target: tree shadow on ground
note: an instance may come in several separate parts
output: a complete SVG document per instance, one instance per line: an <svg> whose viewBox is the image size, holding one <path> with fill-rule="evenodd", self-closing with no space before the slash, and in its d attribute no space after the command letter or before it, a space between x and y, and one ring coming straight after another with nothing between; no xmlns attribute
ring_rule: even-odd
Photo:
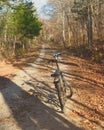
<svg viewBox="0 0 104 130"><path fill-rule="evenodd" d="M91 123L97 124L95 125L100 128L99 129L99 130L102 129L100 130L104 129L104 125L100 123L102 122L99 121L103 120L101 121L104 121L103 119L104 115L103 113L101 113L95 109L88 106L74 99L70 99L70 103L71 102L77 105L78 109L73 108L69 108L67 105L67 109L72 110L70 111L75 111L73 112L77 114L77 117L78 115L81 119L82 117L83 122L85 120L90 122ZM79 108L81 108L82 112L84 109L84 111L88 110L89 111L88 115L86 114L88 113L84 114L81 112L79 112ZM99 120L95 118L96 119L92 119L90 118L94 116L95 114L98 118L99 115L100 119L100 120ZM91 115L93 116L89 117L89 113L93 114Z"/></svg>
<svg viewBox="0 0 104 130"><path fill-rule="evenodd" d="M90 84L99 86L100 87L104 87L104 83L102 82L96 81L90 78L85 77L81 75L71 72L64 72L66 71L62 72L68 77L69 76L70 78L70 76L77 80L83 81Z"/></svg>
<svg viewBox="0 0 104 130"><path fill-rule="evenodd" d="M0 93L2 94L4 101L5 104L7 105L11 112L11 117L12 115L21 130L45 130L43 129L52 130L58 129L61 130L80 130L80 128L79 128L67 120L65 119L60 115L55 112L55 111L44 104L36 97L34 95L30 95L19 86L14 83L14 82L9 79L4 77L0 77ZM3 122L4 124L4 129L7 124L10 123L10 119L9 122ZM3 118L11 118L9 117L3 116L5 117L0 117ZM8 130L11 129L10 130L12 129L12 125L11 128L8 127ZM2 115L1 111L0 114L1 115ZM2 122L1 120L0 125ZM0 105L2 105L1 103ZM4 86L6 87L3 87Z"/></svg>
<svg viewBox="0 0 104 130"><path fill-rule="evenodd" d="M95 109L94 108L90 108L90 107L74 99L69 99L72 101L76 104L77 104L89 110L90 111L94 112L94 113L99 115L103 117L104 117L104 114L102 113L101 113Z"/></svg>

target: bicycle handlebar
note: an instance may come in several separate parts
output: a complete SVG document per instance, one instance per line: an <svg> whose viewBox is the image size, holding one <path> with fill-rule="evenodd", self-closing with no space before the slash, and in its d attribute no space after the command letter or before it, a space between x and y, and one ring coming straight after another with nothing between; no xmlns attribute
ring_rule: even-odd
<svg viewBox="0 0 104 130"><path fill-rule="evenodd" d="M57 57L63 53L57 53L53 55L55 56L53 57Z"/></svg>
<svg viewBox="0 0 104 130"><path fill-rule="evenodd" d="M47 63L54 62L56 61L53 59L48 59Z"/></svg>
<svg viewBox="0 0 104 130"><path fill-rule="evenodd" d="M59 55L67 53L64 51L62 52L61 52L54 54L54 57L58 57Z"/></svg>
<svg viewBox="0 0 104 130"><path fill-rule="evenodd" d="M65 52L59 52L61 53L57 53L53 55L55 58L56 59L48 59L48 62L46 63L55 62L56 62L59 55L63 54Z"/></svg>

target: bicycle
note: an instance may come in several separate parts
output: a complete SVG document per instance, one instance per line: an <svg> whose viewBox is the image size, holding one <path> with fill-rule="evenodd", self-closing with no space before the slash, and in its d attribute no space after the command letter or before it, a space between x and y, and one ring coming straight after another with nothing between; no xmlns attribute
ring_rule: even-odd
<svg viewBox="0 0 104 130"><path fill-rule="evenodd" d="M49 60L49 62L55 62L56 66L56 68L55 72L50 75L54 78L54 82L53 82L55 86L57 93L58 98L60 106L60 107L63 113L65 103L67 98L69 98L73 95L73 91L72 90L71 85L68 85L65 80L63 73L60 68L59 65L59 58L58 60L59 55L63 54L61 53L56 53L54 56L54 60ZM68 95L66 95L67 89L69 89L69 91Z"/></svg>

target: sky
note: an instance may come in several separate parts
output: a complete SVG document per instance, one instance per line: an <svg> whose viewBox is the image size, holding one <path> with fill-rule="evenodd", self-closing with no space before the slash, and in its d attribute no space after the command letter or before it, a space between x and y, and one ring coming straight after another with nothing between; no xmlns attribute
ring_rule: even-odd
<svg viewBox="0 0 104 130"><path fill-rule="evenodd" d="M50 19L51 16L50 15L52 14L53 10L53 5L50 5L48 2L48 0L32 0L33 4L34 3L37 10L37 14L38 13L40 18L46 19Z"/></svg>

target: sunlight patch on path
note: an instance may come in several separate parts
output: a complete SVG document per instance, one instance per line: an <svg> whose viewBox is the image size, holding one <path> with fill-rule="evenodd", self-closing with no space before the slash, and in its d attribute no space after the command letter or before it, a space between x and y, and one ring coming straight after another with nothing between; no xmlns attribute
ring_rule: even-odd
<svg viewBox="0 0 104 130"><path fill-rule="evenodd" d="M45 45L42 45L42 50L41 48L40 53L38 57L35 61L34 63L38 63L41 62L43 57L44 57L45 51ZM40 57L41 57L41 58L40 59Z"/></svg>

